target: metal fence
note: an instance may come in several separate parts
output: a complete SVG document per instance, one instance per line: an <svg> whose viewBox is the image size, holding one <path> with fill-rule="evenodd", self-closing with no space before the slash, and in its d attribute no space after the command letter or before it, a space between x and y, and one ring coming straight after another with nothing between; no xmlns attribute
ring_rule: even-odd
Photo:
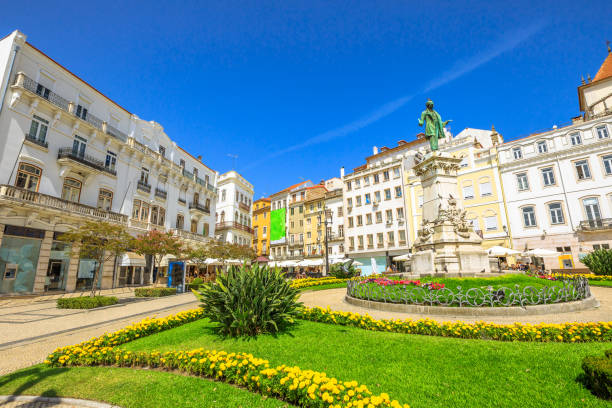
<svg viewBox="0 0 612 408"><path fill-rule="evenodd" d="M427 287L408 285L392 285L386 286L358 281L349 281L347 285L347 295L355 298L388 303L394 303L437 306L478 307L499 307L520 306L557 303L581 300L591 296L590 287L587 278L577 276L560 281L560 285L545 286L540 288L516 285L512 288L508 287L495 288L489 287L481 287L464 289L459 286L455 289L446 288L438 289L431 289Z"/></svg>

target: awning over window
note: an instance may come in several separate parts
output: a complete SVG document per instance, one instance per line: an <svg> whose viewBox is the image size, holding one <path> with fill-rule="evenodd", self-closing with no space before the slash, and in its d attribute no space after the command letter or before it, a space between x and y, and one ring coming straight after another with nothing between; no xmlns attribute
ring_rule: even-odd
<svg viewBox="0 0 612 408"><path fill-rule="evenodd" d="M129 252L122 255L120 266L138 266L142 267L146 266L146 262L144 256L131 252Z"/></svg>

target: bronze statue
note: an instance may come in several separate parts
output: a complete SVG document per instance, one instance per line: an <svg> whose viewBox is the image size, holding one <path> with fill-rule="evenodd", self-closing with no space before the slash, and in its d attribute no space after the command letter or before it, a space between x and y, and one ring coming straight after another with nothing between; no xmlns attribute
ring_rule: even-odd
<svg viewBox="0 0 612 408"><path fill-rule="evenodd" d="M425 136L429 140L431 151L438 151L438 141L440 138L444 138L444 127L452 120L442 121L440 115L433 109L434 103L429 98L426 103L426 110L423 111L419 120L419 126L421 126L425 123Z"/></svg>

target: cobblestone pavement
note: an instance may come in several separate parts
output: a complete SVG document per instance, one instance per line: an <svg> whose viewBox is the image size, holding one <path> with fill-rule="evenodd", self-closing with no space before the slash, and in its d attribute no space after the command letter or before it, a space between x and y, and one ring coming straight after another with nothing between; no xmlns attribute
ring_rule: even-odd
<svg viewBox="0 0 612 408"><path fill-rule="evenodd" d="M12 305L7 305L0 308L0 375L41 362L51 352L58 347L74 344L102 334L120 329L136 321L153 316L161 317L197 307L198 303L192 293L158 298L146 298L108 307L90 310L57 309L55 301L21 302L13 301Z"/></svg>
<svg viewBox="0 0 612 408"><path fill-rule="evenodd" d="M366 314L378 319L422 319L427 317L440 321L458 321L469 322L484 321L503 324L518 322L535 324L542 323L582 322L601 321L612 321L612 288L591 286L591 293L600 301L600 306L594 309L576 312L512 317L506 316L488 316L478 317L422 314L382 311L351 305L344 300L346 293L346 288L306 292L301 295L300 300L308 307L329 307L333 310Z"/></svg>
<svg viewBox="0 0 612 408"><path fill-rule="evenodd" d="M0 396L0 407L3 408L82 408L120 408L118 407L103 403L93 401L73 399L71 398L57 398L33 396Z"/></svg>

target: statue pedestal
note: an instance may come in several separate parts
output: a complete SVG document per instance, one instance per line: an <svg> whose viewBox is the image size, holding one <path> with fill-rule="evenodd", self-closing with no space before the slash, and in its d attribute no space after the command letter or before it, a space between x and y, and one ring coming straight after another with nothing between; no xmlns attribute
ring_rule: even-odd
<svg viewBox="0 0 612 408"><path fill-rule="evenodd" d="M434 151L414 167L415 174L420 177L423 190L423 215L422 224L414 244L414 249L411 262L411 273L416 274L445 274L459 276L471 276L482 273L490 273L490 266L487 251L481 247L482 239L473 230L466 217L466 212L459 205L458 201L457 174L461 160L450 155Z"/></svg>

